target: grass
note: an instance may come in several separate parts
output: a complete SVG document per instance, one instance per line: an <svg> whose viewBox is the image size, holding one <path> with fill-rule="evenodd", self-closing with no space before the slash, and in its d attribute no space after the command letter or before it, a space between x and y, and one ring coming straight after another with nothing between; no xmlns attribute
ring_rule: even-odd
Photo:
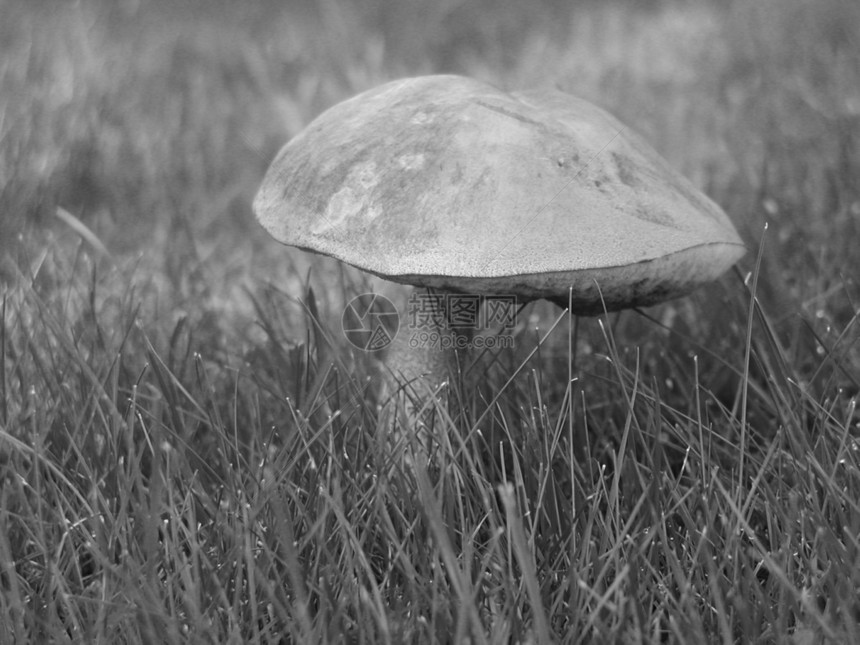
<svg viewBox="0 0 860 645"><path fill-rule="evenodd" d="M860 643L860 385L857 270L860 265L860 77L860 14L848 2L655 2L634 11L620 3L502 3L335 2L279 4L85 2L63 5L5 0L0 28L0 311L0 642L172 643L407 642ZM459 388L457 414L433 410L433 461L404 459L384 427L376 363L350 347L338 329L342 303L368 286L356 272L279 247L258 230L249 207L258 182L279 145L328 105L392 77L437 71L466 73L512 87L551 82L602 104L631 124L726 209L751 246L738 271L689 298L643 311L574 322L543 303L520 312L515 351L482 357L480 386Z"/></svg>

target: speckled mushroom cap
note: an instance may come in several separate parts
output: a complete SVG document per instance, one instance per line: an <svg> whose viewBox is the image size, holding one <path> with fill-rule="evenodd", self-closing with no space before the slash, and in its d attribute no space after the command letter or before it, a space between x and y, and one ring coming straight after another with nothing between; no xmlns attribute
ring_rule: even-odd
<svg viewBox="0 0 860 645"><path fill-rule="evenodd" d="M612 116L588 102L555 90L507 93L481 81L455 76L427 76L393 81L336 105L318 117L280 151L267 173L253 206L261 224L280 242L333 257L390 280L413 285L487 295L516 295L524 300L547 298L566 306L572 288L572 311L583 314L651 304L675 297L719 276L742 256L746 249L725 213L669 166L651 147Z"/></svg>

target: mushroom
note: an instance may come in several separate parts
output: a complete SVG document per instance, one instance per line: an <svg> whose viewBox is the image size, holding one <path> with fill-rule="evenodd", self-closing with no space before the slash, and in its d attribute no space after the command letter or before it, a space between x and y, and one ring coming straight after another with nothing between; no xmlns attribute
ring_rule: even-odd
<svg viewBox="0 0 860 645"><path fill-rule="evenodd" d="M392 81L329 108L283 147L271 165L253 204L261 225L279 242L329 256L386 279L439 293L473 294L485 298L514 295L521 303L546 298L580 316L649 305L681 296L721 275L745 253L745 247L726 213L670 167L650 146L603 109L555 89L508 93L484 82L459 76L435 75ZM408 326L403 324L386 361L391 371L407 380L429 373L431 386L443 382L457 363L456 347L440 350L410 348ZM453 329L444 306L435 317L441 334L453 335L453 346L467 344L468 333Z"/></svg>

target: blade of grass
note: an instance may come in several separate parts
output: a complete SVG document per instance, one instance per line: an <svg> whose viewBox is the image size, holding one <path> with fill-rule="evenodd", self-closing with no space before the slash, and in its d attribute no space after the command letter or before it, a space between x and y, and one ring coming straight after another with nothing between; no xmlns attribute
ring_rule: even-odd
<svg viewBox="0 0 860 645"><path fill-rule="evenodd" d="M750 294L744 361L744 372L742 381L741 402L740 434L737 482L737 497L735 502L738 508L741 504L741 496L744 489L744 475L747 444L748 393L750 380L750 363L752 347L753 326L756 311L758 279L764 250L765 236L768 226L765 222L760 242L756 262L753 274L753 281Z"/></svg>
<svg viewBox="0 0 860 645"><path fill-rule="evenodd" d="M96 251L101 255L115 263L111 254L96 234L78 218L62 207L58 207L55 212L55 216L64 223L76 233Z"/></svg>
<svg viewBox="0 0 860 645"><path fill-rule="evenodd" d="M510 482L497 486L498 492L502 499L505 510L507 532L513 544L513 549L522 573L533 614L536 643L551 643L550 629L541 594L537 574L537 568L532 551L529 547L528 541L523 531L522 518L517 512L513 486Z"/></svg>

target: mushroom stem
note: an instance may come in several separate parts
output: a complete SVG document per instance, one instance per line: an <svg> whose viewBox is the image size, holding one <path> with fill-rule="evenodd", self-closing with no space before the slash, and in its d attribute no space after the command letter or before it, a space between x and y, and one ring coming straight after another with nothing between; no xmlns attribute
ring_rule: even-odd
<svg viewBox="0 0 860 645"><path fill-rule="evenodd" d="M454 325L450 315L449 299L452 294L415 287L409 294L406 315L401 317L401 326L386 355L385 362L393 391L404 386L422 398L425 393L437 391L445 382L449 383L464 368L474 329Z"/></svg>
<svg viewBox="0 0 860 645"><path fill-rule="evenodd" d="M451 400L449 387L451 383L460 383L459 374L463 372L471 341L473 329L464 329L452 324L450 301L453 294L417 288L410 291L406 315L401 315L401 325L384 358L383 399L386 403L380 426L388 431L395 444L407 452L407 463L419 457L432 463L440 431L434 430L438 407L446 408Z"/></svg>

